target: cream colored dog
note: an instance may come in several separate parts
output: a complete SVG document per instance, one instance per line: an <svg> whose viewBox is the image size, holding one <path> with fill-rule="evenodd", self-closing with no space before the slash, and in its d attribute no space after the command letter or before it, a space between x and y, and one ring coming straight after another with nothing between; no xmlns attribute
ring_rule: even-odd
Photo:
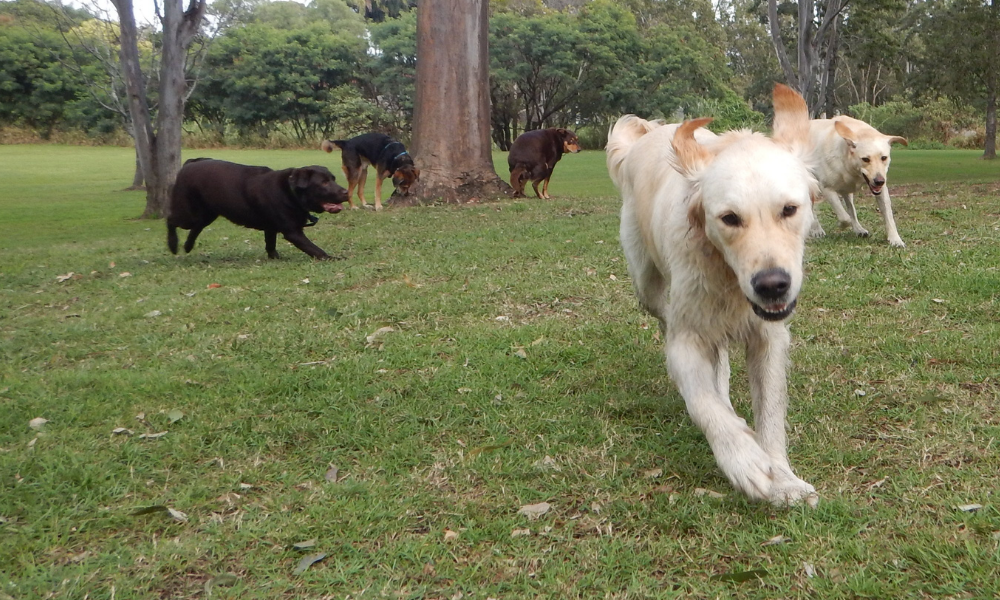
<svg viewBox="0 0 1000 600"><path fill-rule="evenodd" d="M832 119L815 119L810 122L810 132L814 149L813 159L814 171L822 189L823 196L834 209L841 227L850 227L858 236L866 237L870 234L858 221L853 193L864 183L876 198L884 223L890 246L905 247L895 225L886 179L891 159L890 155L891 143L908 144L904 137L885 135L864 122L847 116L839 116ZM826 235L816 218L809 234L815 237Z"/></svg>
<svg viewBox="0 0 1000 600"><path fill-rule="evenodd" d="M774 89L775 122L773 138L744 130L718 136L702 128L711 119L699 119L678 125L664 125L631 115L620 118L609 133L607 160L610 173L623 198L620 236L636 295L642 305L658 318L665 336L666 367L684 399L692 420L705 434L721 470L735 487L750 497L781 505L819 502L814 487L795 476L787 460L785 422L787 406L786 374L790 336L784 320L792 315L803 280L804 241L812 219L812 197L819 189L805 162L810 150L807 107L800 95L781 84ZM729 343L746 343L747 365L756 432L734 411L729 398Z"/></svg>

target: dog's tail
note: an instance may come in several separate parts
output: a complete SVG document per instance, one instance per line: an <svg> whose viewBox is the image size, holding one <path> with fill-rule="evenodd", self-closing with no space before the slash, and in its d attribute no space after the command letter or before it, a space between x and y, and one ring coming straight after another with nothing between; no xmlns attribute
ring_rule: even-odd
<svg viewBox="0 0 1000 600"><path fill-rule="evenodd" d="M334 147L344 149L346 144L346 140L324 140L321 144L321 149L328 153L333 152Z"/></svg>
<svg viewBox="0 0 1000 600"><path fill-rule="evenodd" d="M606 160L609 173L614 183L618 186L620 169L628 151L635 142L644 135L661 126L663 122L646 120L633 115L624 115L609 130L606 148Z"/></svg>

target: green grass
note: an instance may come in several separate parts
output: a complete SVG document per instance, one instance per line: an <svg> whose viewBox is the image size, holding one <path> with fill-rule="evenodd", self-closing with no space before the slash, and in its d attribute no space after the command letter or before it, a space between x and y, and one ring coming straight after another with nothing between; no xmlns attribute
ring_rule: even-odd
<svg viewBox="0 0 1000 600"><path fill-rule="evenodd" d="M0 157L0 598L206 598L206 585L222 573L236 577L212 586L212 598L610 598L991 598L1000 594L998 363L998 165L978 161L974 152L896 151L890 181L904 250L889 248L871 199L859 200L860 219L873 233L868 240L837 231L829 208L819 207L829 236L809 243L807 285L794 320L789 422L792 465L822 493L819 508L776 509L744 500L722 478L664 370L654 323L636 307L617 240L618 204L598 151L563 159L549 189L556 198L325 215L308 235L340 261L315 262L282 241L283 260L264 260L263 235L219 221L202 235L193 254L174 258L165 248L163 222L130 220L142 210L142 194L114 191L129 184L132 156L128 149L6 146ZM317 151L222 151L190 153L279 167L335 162ZM743 368L737 363L732 383L738 410L749 409ZM187 513L188 522L133 511L157 504ZM520 506L545 501L553 508L536 522L517 513ZM316 551L328 555L302 574L293 573L301 558ZM38 432L27 425L36 416L49 420ZM309 539L316 545L303 552L291 546ZM331 465L338 467L337 482L325 480ZM982 503L975 513L954 507ZM779 534L786 543L762 545Z"/></svg>

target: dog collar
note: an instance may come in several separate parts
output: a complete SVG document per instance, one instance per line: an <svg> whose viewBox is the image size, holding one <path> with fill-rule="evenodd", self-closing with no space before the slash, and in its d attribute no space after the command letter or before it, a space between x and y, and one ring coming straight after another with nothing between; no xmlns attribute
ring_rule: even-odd
<svg viewBox="0 0 1000 600"><path fill-rule="evenodd" d="M408 152L404 150L404 151L394 156L392 160L395 160L404 155L408 154Z"/></svg>

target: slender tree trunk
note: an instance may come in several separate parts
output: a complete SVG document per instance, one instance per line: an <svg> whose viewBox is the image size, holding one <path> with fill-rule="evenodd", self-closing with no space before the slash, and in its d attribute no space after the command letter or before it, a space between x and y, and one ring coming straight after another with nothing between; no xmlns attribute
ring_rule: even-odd
<svg viewBox="0 0 1000 600"><path fill-rule="evenodd" d="M995 63L988 67L987 77L987 100L985 134L985 143L983 159L990 160L996 159L997 113L997 97L1000 75L1000 68ZM990 35L994 52L1000 51L1000 5L997 0L991 0L989 19L990 19Z"/></svg>
<svg viewBox="0 0 1000 600"><path fill-rule="evenodd" d="M137 151L136 156L135 170L132 184L129 189L136 190L144 189L143 185L145 180L142 169L142 165L139 158L138 152Z"/></svg>
<svg viewBox="0 0 1000 600"><path fill-rule="evenodd" d="M133 8L132 0L112 0L118 12L120 29L120 62L128 99L128 105L133 125L137 159L147 185L147 202L142 217L159 217L163 204L161 199L150 195L150 190L157 188L156 151L156 136L153 129L140 62L138 47L138 37Z"/></svg>
<svg viewBox="0 0 1000 600"><path fill-rule="evenodd" d="M120 54L123 74L129 98L129 108L135 132L136 152L146 184L146 206L140 218L158 218L163 215L171 186L180 167L181 139L183 112L187 91L185 76L186 53L199 27L206 8L206 0L189 0L189 7L184 11L183 0L164 0L163 5L163 38L160 75L159 101L156 126L154 131L139 60L138 43L132 0L112 0L119 14L121 46Z"/></svg>
<svg viewBox="0 0 1000 600"><path fill-rule="evenodd" d="M495 174L490 143L491 122L487 31L488 0L422 0L417 12L417 52L416 91L414 107L413 150L415 162L421 173L412 195L401 202L439 199L451 202L461 202L480 197L494 197L509 192L509 187Z"/></svg>

